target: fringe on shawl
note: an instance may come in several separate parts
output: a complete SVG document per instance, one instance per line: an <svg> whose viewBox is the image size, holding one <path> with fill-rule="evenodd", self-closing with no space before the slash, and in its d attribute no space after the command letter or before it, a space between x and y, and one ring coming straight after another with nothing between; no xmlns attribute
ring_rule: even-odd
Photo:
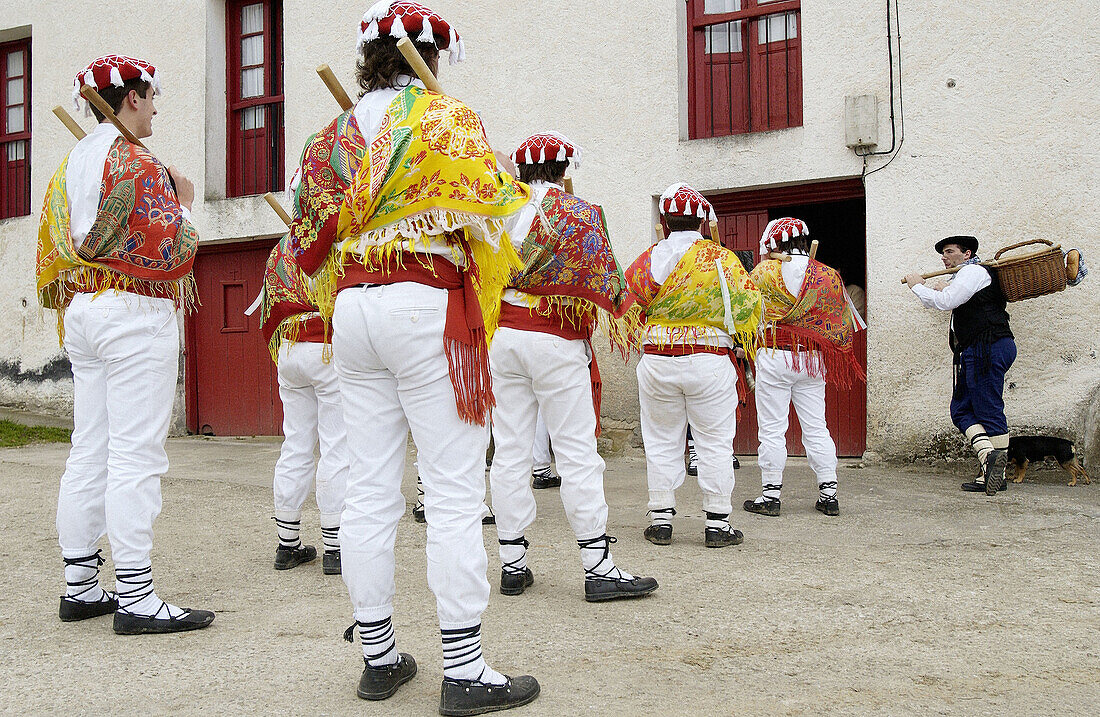
<svg viewBox="0 0 1100 717"><path fill-rule="evenodd" d="M804 371L807 375L829 381L841 388L852 387L857 381L866 382L866 375L852 349L842 350L827 340L809 331L786 326L773 326L766 330L764 341L764 349L773 351L780 348L790 351L792 358L791 369L798 371Z"/></svg>
<svg viewBox="0 0 1100 717"><path fill-rule="evenodd" d="M619 314L608 312L589 300L559 295L537 296L539 304L530 310L543 317L559 316L574 329L580 332L590 325L595 329L601 329L608 335L610 347L626 360L634 353L640 352L642 344L642 331L644 324L644 313L639 304L632 303Z"/></svg>
<svg viewBox="0 0 1100 717"><path fill-rule="evenodd" d="M190 314L201 305L194 276L192 272L177 280L149 280L139 279L99 266L80 266L61 271L56 279L39 290L39 300L42 307L57 311L57 326L59 345L63 346L65 313L75 294L85 292L93 293L97 297L107 291L112 290L172 300L177 310L182 309Z"/></svg>
<svg viewBox="0 0 1100 717"><path fill-rule="evenodd" d="M669 343L673 344L692 343L706 343L714 338L713 333L714 327L696 325L671 325L650 318L647 323L669 329ZM746 326L729 335L733 342L744 350L750 359L754 359L760 341L755 324L751 328Z"/></svg>

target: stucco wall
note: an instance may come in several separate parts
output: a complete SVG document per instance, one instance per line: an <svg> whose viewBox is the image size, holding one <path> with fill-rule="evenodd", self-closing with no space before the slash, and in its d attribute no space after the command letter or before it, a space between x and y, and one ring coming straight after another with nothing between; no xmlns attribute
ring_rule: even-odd
<svg viewBox="0 0 1100 717"><path fill-rule="evenodd" d="M1095 73L1100 13L1089 0L1065 0L1019 8L990 0L967 3L939 1L901 8L906 140L894 162L866 178L869 332L868 448L886 456L915 456L958 446L945 410L950 383L946 314L923 310L898 280L907 270L937 268L931 244L947 233L974 233L986 248L1040 236L1079 246L1100 262L1096 237L1098 156L1090 129L1100 104ZM432 4L464 34L469 62L442 70L443 85L482 114L493 144L508 151L529 132L556 128L585 148L583 166L572 172L579 194L604 205L617 254L625 264L643 250L652 239L653 199L666 185L682 179L707 192L861 176L864 162L844 146L843 96L878 95L882 149L890 139L884 0L803 1L804 125L788 130L686 142L683 85L683 2L659 0L596 4L579 0L515 3L439 0ZM32 24L34 35L33 202L40 202L47 180L72 142L48 109L66 100L73 72L97 54L117 50L148 57L160 67L166 82L151 148L194 179L199 193L194 217L206 242L278 234L281 225L259 198L225 199L223 2L192 0L146 12L125 39L108 40L110 11L76 17L63 2L37 2L0 9L0 29ZM1079 288L1010 307L1020 352L1006 393L1010 423L1081 438L1092 395L1100 389L1095 340L1087 319L1098 310L1095 276ZM284 2L287 167L295 165L303 140L337 111L313 70L325 61L351 91L355 27L368 2ZM36 217L0 222L0 359L32 373L59 359L52 318L35 311L32 274ZM604 410L608 424L628 429L637 424L634 368L603 352ZM0 401L36 400L64 408L70 388L66 381L6 381L0 372ZM104 6L135 14L134 5L109 0ZM867 170L883 166L885 158L870 158Z"/></svg>

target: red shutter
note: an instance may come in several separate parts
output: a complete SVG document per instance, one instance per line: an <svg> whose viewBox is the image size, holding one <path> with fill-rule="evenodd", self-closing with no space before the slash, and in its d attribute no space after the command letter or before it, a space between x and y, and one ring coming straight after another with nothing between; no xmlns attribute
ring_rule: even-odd
<svg viewBox="0 0 1100 717"><path fill-rule="evenodd" d="M0 219L30 215L30 146L31 134L30 93L31 89L30 54L30 38L0 44Z"/></svg>

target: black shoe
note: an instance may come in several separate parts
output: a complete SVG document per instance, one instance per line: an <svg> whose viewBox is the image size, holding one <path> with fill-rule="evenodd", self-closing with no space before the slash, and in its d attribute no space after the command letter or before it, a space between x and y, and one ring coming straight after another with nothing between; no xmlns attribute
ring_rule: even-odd
<svg viewBox="0 0 1100 717"><path fill-rule="evenodd" d="M60 596L59 617L61 621L68 622L78 621L114 613L118 606L117 597L112 593L104 591L104 597L108 599L92 602L87 602L71 598L67 596Z"/></svg>
<svg viewBox="0 0 1100 717"><path fill-rule="evenodd" d="M965 482L961 484L961 489L966 492L985 492L985 482L971 481L969 482ZM1007 481L1005 481L998 490L1003 491L1007 490Z"/></svg>
<svg viewBox="0 0 1100 717"><path fill-rule="evenodd" d="M839 516L839 505L838 500L834 497L830 498L819 498L814 506L816 510L828 516Z"/></svg>
<svg viewBox="0 0 1100 717"><path fill-rule="evenodd" d="M642 597L655 591L658 587L658 583L654 578L646 577L635 577L630 580L619 578L597 577L585 577L585 599L589 602L598 602L618 599Z"/></svg>
<svg viewBox="0 0 1100 717"><path fill-rule="evenodd" d="M357 696L362 699L369 700L384 700L393 695L400 686L413 678L417 671L417 665L412 656L406 653L399 653L399 660L394 664L376 668L366 664L357 687Z"/></svg>
<svg viewBox="0 0 1100 717"><path fill-rule="evenodd" d="M646 540L656 545L670 545L672 541L672 534L673 528L671 524L654 524L645 528L643 535Z"/></svg>
<svg viewBox="0 0 1100 717"><path fill-rule="evenodd" d="M342 569L341 554L339 550L326 550L323 555L323 574L328 575L338 575L342 573Z"/></svg>
<svg viewBox="0 0 1100 717"><path fill-rule="evenodd" d="M513 596L522 594L526 588L532 586L534 582L533 574L531 570L525 567L522 573L508 572L502 570L500 584L500 594Z"/></svg>
<svg viewBox="0 0 1100 717"><path fill-rule="evenodd" d="M740 463L737 457L733 456L732 460L733 468L736 469L740 469L741 467Z"/></svg>
<svg viewBox="0 0 1100 717"><path fill-rule="evenodd" d="M705 546L709 548L716 548L742 544L744 537L742 532L738 530L730 528L705 528Z"/></svg>
<svg viewBox="0 0 1100 717"><path fill-rule="evenodd" d="M496 525L496 520L495 515L492 510L491 506L486 506L488 510L488 514L482 518L482 525Z"/></svg>
<svg viewBox="0 0 1100 717"><path fill-rule="evenodd" d="M746 500L743 505L744 510L748 512L772 517L776 517L780 515L781 501L778 499L765 499L759 503L754 500Z"/></svg>
<svg viewBox="0 0 1100 717"><path fill-rule="evenodd" d="M541 691L539 685L534 677L525 675L513 678L506 676L507 682L503 685L491 685L475 681L444 678L442 683L440 697L439 714L446 716L468 716L509 709L528 704L536 699Z"/></svg>
<svg viewBox="0 0 1100 717"><path fill-rule="evenodd" d="M119 610L114 613L113 631L117 634L133 635L138 634L158 634L180 632L202 629L210 625L216 616L212 611L198 610L187 608L183 614L174 618L163 618L130 614Z"/></svg>
<svg viewBox="0 0 1100 717"><path fill-rule="evenodd" d="M419 503L415 504L412 510L412 514L415 522L420 523L426 523L425 510L423 504Z"/></svg>
<svg viewBox="0 0 1100 717"><path fill-rule="evenodd" d="M993 496L1006 485L1005 471L1007 466L1007 451L998 449L991 452L987 457L984 467L984 476L985 482L984 489L987 496Z"/></svg>
<svg viewBox="0 0 1100 717"><path fill-rule="evenodd" d="M544 469L532 472L532 489L547 489L561 486L561 477L554 472L550 467Z"/></svg>
<svg viewBox="0 0 1100 717"><path fill-rule="evenodd" d="M277 548L273 567L277 570L286 570L291 569L299 565L313 561L317 555L316 549L310 545L301 545L296 548L281 545Z"/></svg>

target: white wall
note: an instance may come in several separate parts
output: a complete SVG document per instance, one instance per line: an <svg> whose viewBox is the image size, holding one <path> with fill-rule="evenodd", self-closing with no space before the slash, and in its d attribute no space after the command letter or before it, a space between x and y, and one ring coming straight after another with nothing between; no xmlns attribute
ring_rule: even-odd
<svg viewBox="0 0 1100 717"><path fill-rule="evenodd" d="M938 266L930 245L946 234L974 233L986 249L1041 236L1082 247L1098 264L1095 118L1099 109L1095 37L1100 36L1100 10L1090 0L1062 0L1023 7L990 0L938 1L901 6L905 142L893 164L867 178L869 345L869 437L871 450L888 455L916 455L954 440L946 406L951 385L946 316L923 310L898 280L906 271ZM864 162L844 146L843 96L877 94L882 148L890 137L884 0L803 0L804 126L780 131L693 141L682 140L686 105L682 90L683 3L676 0L635 0L631 2L438 0L431 5L453 22L467 42L468 63L442 69L443 85L483 115L492 143L508 152L528 133L552 128L565 133L585 149L585 163L573 173L579 194L604 206L619 260L631 262L651 241L653 197L674 180L713 192L860 176ZM34 31L33 202L72 142L47 110L66 99L74 72L101 52L120 51L147 57L160 67L166 82L151 148L195 179L201 199L194 214L205 242L280 234L281 224L258 197L224 200L224 4L219 0L190 0L168 6L104 1L119 16L141 17L140 32L111 42L110 10L90 15L71 13L71 3L38 1L0 9L0 29L32 24ZM1007 395L1010 423L1079 436L1090 399L1100 386L1094 334L1085 319L1097 312L1097 276L1078 288L1010 307L1020 352ZM338 111L314 72L318 63L329 63L353 96L354 45L358 20L370 1L317 3L284 1L287 168L294 167L304 140ZM33 304L34 217L0 222L0 359L19 362L26 371L40 368L59 356L51 317L39 318ZM635 425L638 407L632 367L602 355L605 414L621 426ZM0 402L46 390L0 382ZM869 158L868 170L883 166L884 158ZM64 385L48 399L64 402Z"/></svg>

